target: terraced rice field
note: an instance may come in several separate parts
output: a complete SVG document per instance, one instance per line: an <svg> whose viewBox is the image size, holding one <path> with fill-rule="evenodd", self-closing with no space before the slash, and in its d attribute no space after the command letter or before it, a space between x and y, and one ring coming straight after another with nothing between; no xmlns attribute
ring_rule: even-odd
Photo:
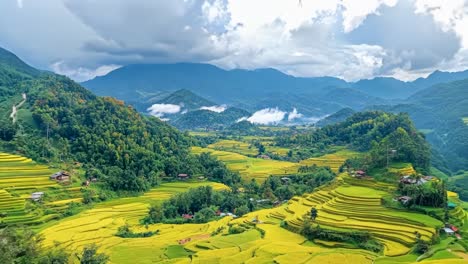
<svg viewBox="0 0 468 264"><path fill-rule="evenodd" d="M63 221L42 231L47 246L53 246L55 240L66 250L76 252L89 243L97 243L105 253L109 255L112 263L156 263L322 263L355 263L359 264L384 263L416 263L416 255L397 256L407 254L415 240L414 231L421 233L423 239L429 240L442 223L435 219L425 215L388 209L381 205L381 197L387 194L390 185L373 181L358 180L343 174L337 178L336 182L313 193L291 199L288 203L279 207L252 212L240 218L234 219L227 217L204 224L187 224L181 225L157 224L146 227L140 225L138 220L145 215L149 201L162 201L174 194L205 183L192 183L182 182L166 183L140 197L118 199L100 204L95 208ZM362 230L368 231L385 245L384 253L386 258L364 250L349 248L349 245L325 241L309 242L303 237L279 226L283 220L292 228L298 228L313 206L318 209L318 217L315 221L323 228L345 231ZM136 232L160 230L160 234L147 238L121 238L114 236L118 227L128 222ZM228 234L228 225L243 227L248 230L240 234ZM452 256L438 256L446 263L463 263ZM211 183L215 189L222 189L226 186ZM251 222L255 219L261 220L254 228ZM219 234L212 233L221 229ZM357 181L362 186L356 186Z"/></svg>
<svg viewBox="0 0 468 264"><path fill-rule="evenodd" d="M215 143L209 145L206 147L217 150L233 152L248 156L256 156L258 153L258 149L250 144L245 142L233 140L222 140Z"/></svg>
<svg viewBox="0 0 468 264"><path fill-rule="evenodd" d="M21 224L30 225L42 223L57 217L55 214L44 215L39 212L31 211L26 208L26 202L32 192L41 191L50 188L60 187L54 181L50 181L49 176L54 172L47 167L34 163L32 160L25 157L4 153L0 153L0 214L7 216L0 219L0 221L9 224Z"/></svg>
<svg viewBox="0 0 468 264"><path fill-rule="evenodd" d="M417 231L422 235L422 239L429 241L436 232L437 229L443 225L440 221L426 215L408 212L398 211L386 208L381 205L381 198L387 193L372 188L350 185L345 182L338 187L328 190L322 190L303 197L296 197L291 200L288 205L275 210L268 214L265 220L275 218L280 220L287 221L288 225L293 228L300 228L305 215L309 213L312 207L316 207L318 211L318 216L315 221L323 228L345 231L359 230L370 232L375 238L383 243L385 247L384 254L388 256L397 256L407 254L416 240L415 233Z"/></svg>
<svg viewBox="0 0 468 264"><path fill-rule="evenodd" d="M334 172L338 172L339 168L346 160L347 159L360 155L360 153L348 150L341 150L332 154L328 154L317 158L311 158L304 160L300 162L302 165L315 165L325 167L330 167Z"/></svg>
<svg viewBox="0 0 468 264"><path fill-rule="evenodd" d="M202 152L210 153L225 163L230 170L239 172L244 179L248 180L253 178L260 182L263 181L271 175L285 175L295 173L301 165L297 163L273 160L267 160L256 158L252 158L236 153L224 151L220 151L207 148L192 147L192 153L197 154L204 153Z"/></svg>
<svg viewBox="0 0 468 264"><path fill-rule="evenodd" d="M147 229L139 224L139 220L147 214L149 203L162 201L177 193L185 191L189 188L210 185L216 190L227 189L225 185L217 183L205 182L175 182L171 183L165 183L139 197L117 199L99 204L94 208L62 221L55 225L44 229L41 233L45 236L44 247L53 246L55 241L60 242L61 247L72 252L79 251L85 244L96 243L102 246L102 249L112 257L114 263L135 263L135 257L138 256L139 263L147 263L160 258L159 253L163 256L165 248L170 245L177 245L177 240L192 236L205 236L215 230L221 225L225 225L228 218L220 221L202 225L151 225L148 230L160 230L160 235L148 238L132 239L126 239L114 236L118 227L126 223L130 224L135 231L142 232ZM140 253L144 255L134 255Z"/></svg>

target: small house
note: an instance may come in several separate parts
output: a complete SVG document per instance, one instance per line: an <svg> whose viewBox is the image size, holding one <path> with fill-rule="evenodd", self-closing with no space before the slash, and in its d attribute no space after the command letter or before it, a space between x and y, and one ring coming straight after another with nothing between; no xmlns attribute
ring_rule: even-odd
<svg viewBox="0 0 468 264"><path fill-rule="evenodd" d="M360 178L362 178L366 176L366 172L362 170L357 170L355 173L355 177Z"/></svg>
<svg viewBox="0 0 468 264"><path fill-rule="evenodd" d="M41 200L44 194L44 192L35 192L31 194L31 200L36 201L37 201Z"/></svg>
<svg viewBox="0 0 468 264"><path fill-rule="evenodd" d="M406 204L410 201L411 201L412 198L409 196L400 196L399 198L398 196L398 201L399 201L404 204Z"/></svg>
<svg viewBox="0 0 468 264"><path fill-rule="evenodd" d="M270 156L263 154L262 155L258 155L257 158L263 159L265 160L269 160L272 158Z"/></svg>
<svg viewBox="0 0 468 264"><path fill-rule="evenodd" d="M452 202L448 202L447 205L448 208L450 209L454 209L456 206L456 204Z"/></svg>
<svg viewBox="0 0 468 264"><path fill-rule="evenodd" d="M70 176L67 172L63 171L59 171L61 172L54 173L54 174L50 176L50 180L54 180L60 182L66 182L70 181Z"/></svg>
<svg viewBox="0 0 468 264"><path fill-rule="evenodd" d="M185 180L189 178L189 175L188 174L184 174L180 173L182 174L178 174L178 179L181 180Z"/></svg>
<svg viewBox="0 0 468 264"><path fill-rule="evenodd" d="M281 180L283 184L289 184L289 183L291 179L287 177L282 177Z"/></svg>
<svg viewBox="0 0 468 264"><path fill-rule="evenodd" d="M458 232L459 229L455 226L454 225L450 225L449 228L453 230L454 232Z"/></svg>
<svg viewBox="0 0 468 264"><path fill-rule="evenodd" d="M193 219L193 215L189 214L182 214L182 218L183 218L187 220Z"/></svg>
<svg viewBox="0 0 468 264"><path fill-rule="evenodd" d="M424 179L424 177L417 179L413 177L410 175L405 175L407 176L402 176L400 179L400 183L407 184L415 184L420 185L424 184L428 182L428 180Z"/></svg>
<svg viewBox="0 0 468 264"><path fill-rule="evenodd" d="M447 227L446 227L442 229L444 230L444 231L447 235L451 236L455 234L455 232L451 229Z"/></svg>

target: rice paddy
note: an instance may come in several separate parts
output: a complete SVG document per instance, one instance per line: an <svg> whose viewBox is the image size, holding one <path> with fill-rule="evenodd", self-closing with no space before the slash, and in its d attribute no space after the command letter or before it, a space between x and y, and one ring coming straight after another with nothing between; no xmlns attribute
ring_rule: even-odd
<svg viewBox="0 0 468 264"><path fill-rule="evenodd" d="M247 180L254 179L259 181L263 181L271 175L285 175L295 173L301 165L297 163L267 159L252 158L236 153L211 149L209 148L192 147L192 153L196 154L205 153L203 152L210 153L225 163L230 170L239 172L242 177Z"/></svg>
<svg viewBox="0 0 468 264"><path fill-rule="evenodd" d="M334 184L322 188L316 192L291 199L287 204L279 207L252 212L240 218L235 219L227 217L204 224L159 224L143 226L138 221L147 213L148 203L166 199L174 194L202 184L210 184L216 189L227 188L220 184L201 182L190 183L186 182L165 183L140 197L124 198L98 204L95 208L65 220L42 231L46 246L53 246L56 240L61 247L71 252L78 252L85 244L96 243L101 246L101 250L110 256L112 263L152 263L336 263L340 262L347 263L415 263L417 256L408 254L416 239L415 232L419 232L424 240L429 241L443 223L427 215L390 209L381 206L381 198L389 193L385 189L391 185L370 180L358 180L341 173ZM318 211L316 222L323 228L348 232L355 230L367 231L384 245L384 256L356 248L351 245L327 241L308 241L302 236L279 226L283 221L291 228L298 228L312 207L316 207ZM118 227L125 223L130 224L132 229L138 232L160 230L158 235L146 238L122 238L114 236ZM441 259L446 263L462 263L456 255L442 252L423 262L429 263ZM244 227L246 231L239 234L228 234L229 225ZM360 181L370 181L360 186L353 184ZM254 219L258 219L259 223L253 224ZM450 192L449 197L456 196Z"/></svg>
<svg viewBox="0 0 468 264"><path fill-rule="evenodd" d="M360 153L348 150L341 150L332 154L328 154L317 158L311 158L304 160L300 162L302 165L314 165L326 167L330 167L331 171L338 172L339 168L346 160L347 159L360 155Z"/></svg>
<svg viewBox="0 0 468 264"><path fill-rule="evenodd" d="M398 211L383 207L381 204L381 198L387 193L373 188L372 188L350 185L343 180L344 184L330 190L322 190L309 195L293 198L288 205L271 212L264 217L264 221L274 218L287 222L290 227L299 229L302 224L304 215L308 214L313 206L318 210L318 218L314 221L323 228L335 230L347 231L358 230L370 232L375 238L384 244L384 254L387 256L398 256L407 254L416 241L415 232L419 232L424 240L429 241L436 234L438 229L443 225L440 221L426 215L410 212ZM342 175L341 177L350 177Z"/></svg>
<svg viewBox="0 0 468 264"><path fill-rule="evenodd" d="M149 204L163 201L176 194L198 186L209 185L216 190L227 189L224 184L201 181L164 183L141 196L115 199L97 204L92 208L71 217L49 224L41 230L45 247L55 246L73 253L79 252L86 244L95 243L100 246L100 250L109 255L112 263L160 263L342 263L368 264L373 263L416 263L416 256L409 253L416 240L415 231L419 232L423 240L430 241L442 224L439 220L423 214L386 208L381 203L381 199L395 189L394 185L369 179L357 179L341 173L333 184L323 187L312 193L293 198L287 203L279 207L252 212L240 218L225 217L205 224L157 224L145 226L139 222L147 213ZM65 188L49 180L48 176L55 171L23 157L0 153L0 210L7 213L7 217L1 218L4 222L34 224L43 223L55 218L54 214L46 215L25 209L30 192L38 190L61 191ZM239 171L244 178L264 179L272 174L295 173L299 166L315 164L319 166L329 166L336 171L345 159L358 154L345 150L297 163L252 158L236 153L204 148L192 148L194 153L210 152L224 162L230 169ZM320 240L308 241L302 236L280 226L284 223L293 230L299 228L313 206L319 211L315 222L323 228L348 232L365 230L384 245L383 255L355 248L352 244ZM59 212L70 202L81 202L80 187L68 187L67 192L74 194L65 199L46 201L46 207ZM464 263L459 255L443 249L434 253L425 263ZM123 238L115 236L116 230L127 222L135 232L160 231L157 235L145 238ZM450 212L451 216L465 221L467 216L465 211L458 207ZM239 226L245 228L245 232L238 234L228 234L229 226ZM448 192L449 201L458 201L457 193ZM400 165L394 168L406 171L411 167ZM254 219L261 221L254 225Z"/></svg>
<svg viewBox="0 0 468 264"><path fill-rule="evenodd" d="M233 140L222 140L215 143L208 145L207 147L212 149L224 151L228 151L237 153L248 156L254 156L258 154L258 149L254 146L251 144L245 142Z"/></svg>
<svg viewBox="0 0 468 264"><path fill-rule="evenodd" d="M265 146L266 152L269 153L282 156L286 156L289 151L288 148L279 147L273 145L273 141L268 138L262 140L257 138L258 139L251 139L247 141L248 137L244 137L243 141L233 140L221 140L215 143L209 145L206 147L216 150L232 152L241 154L247 156L258 156L258 148L254 146L251 142L255 140L260 140L260 143Z"/></svg>
<svg viewBox="0 0 468 264"><path fill-rule="evenodd" d="M45 214L41 211L28 209L26 205L30 197L31 193L38 191L43 191L47 189L60 187L57 183L49 180L49 176L54 172L47 167L37 164L30 159L21 156L4 153L0 153L0 212L3 216L0 221L7 224L13 224L34 225L43 223L57 217L57 214Z"/></svg>

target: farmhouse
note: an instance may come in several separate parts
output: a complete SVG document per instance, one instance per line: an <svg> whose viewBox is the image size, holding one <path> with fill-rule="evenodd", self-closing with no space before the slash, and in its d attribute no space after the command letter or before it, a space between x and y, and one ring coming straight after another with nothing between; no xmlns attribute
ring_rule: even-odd
<svg viewBox="0 0 468 264"><path fill-rule="evenodd" d="M355 177L358 178L362 178L366 177L366 172L362 170L357 170L355 173Z"/></svg>
<svg viewBox="0 0 468 264"><path fill-rule="evenodd" d="M399 201L404 204L406 204L410 201L411 201L412 198L409 196L400 196L399 198L398 196L398 201Z"/></svg>
<svg viewBox="0 0 468 264"><path fill-rule="evenodd" d="M189 214L182 214L182 218L189 220L189 219L193 219L193 215Z"/></svg>
<svg viewBox="0 0 468 264"><path fill-rule="evenodd" d="M455 234L455 232L451 229L447 227L443 228L444 232L448 235L450 235L450 236Z"/></svg>
<svg viewBox="0 0 468 264"><path fill-rule="evenodd" d="M288 184L290 182L290 178L286 177L282 177L281 180L283 184Z"/></svg>
<svg viewBox="0 0 468 264"><path fill-rule="evenodd" d="M70 175L66 172L64 171L60 171L50 176L50 180L55 180L59 182L66 182L70 181Z"/></svg>
<svg viewBox="0 0 468 264"><path fill-rule="evenodd" d="M270 156L263 154L262 155L258 155L257 158L263 159L265 160L269 160L272 158Z"/></svg>
<svg viewBox="0 0 468 264"><path fill-rule="evenodd" d="M188 174L184 174L180 173L182 174L178 174L178 179L181 180L185 180L189 178L189 175Z"/></svg>
<svg viewBox="0 0 468 264"><path fill-rule="evenodd" d="M420 185L424 184L428 182L429 181L423 178L425 177L418 178L420 179L415 178L410 175L405 175L400 178L400 183L407 184L413 184Z"/></svg>
<svg viewBox="0 0 468 264"><path fill-rule="evenodd" d="M44 194L44 192L35 192L33 193L32 193L30 198L32 199L30 200L37 201L41 200Z"/></svg>

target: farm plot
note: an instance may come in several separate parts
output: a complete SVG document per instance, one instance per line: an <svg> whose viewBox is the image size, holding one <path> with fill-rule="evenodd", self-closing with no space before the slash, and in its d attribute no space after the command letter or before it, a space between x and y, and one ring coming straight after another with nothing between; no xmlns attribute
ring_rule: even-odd
<svg viewBox="0 0 468 264"><path fill-rule="evenodd" d="M315 222L323 228L348 232L354 230L369 231L375 238L383 243L385 247L384 252L386 256L395 256L407 254L416 241L415 232L419 232L424 240L429 241L436 232L437 229L442 226L441 222L426 215L408 212L398 211L386 208L381 205L381 199L385 192L370 188L358 186L343 185L327 191L323 190L303 197L296 197L291 200L288 205L269 213L265 219L273 219L286 221L291 228L300 228L304 219L304 215L308 214L313 206L318 209L318 216Z"/></svg>
<svg viewBox="0 0 468 264"><path fill-rule="evenodd" d="M131 252L146 252L146 256L137 256L143 260L139 263L151 262L157 254L159 248L163 249L170 245L177 245L177 240L186 238L188 236L199 236L207 232L211 233L224 223L212 223L201 225L152 225L147 228L151 231L160 230L160 235L148 238L132 239L127 239L114 236L120 226L127 223L137 232L144 232L148 230L138 221L148 213L148 205L152 202L162 201L177 193L183 192L190 188L209 185L216 190L227 189L226 185L209 182L174 182L172 183L164 183L142 196L118 199L98 204L96 207L64 220L41 231L45 239L44 243L46 247L54 245L54 241L60 242L61 247L72 252L80 251L85 244L98 243L104 251L110 255L114 263L135 263L134 254L125 254Z"/></svg>
<svg viewBox="0 0 468 264"><path fill-rule="evenodd" d="M248 143L240 141L232 140L222 140L215 143L208 145L207 147L212 149L237 153L248 156L256 156L258 153L258 149L254 146Z"/></svg>
<svg viewBox="0 0 468 264"><path fill-rule="evenodd" d="M324 167L330 167L334 172L338 172L339 168L346 160L347 159L361 155L360 154L360 153L348 150L341 150L332 154L328 154L320 157L315 158L311 158L301 161L301 165L309 165L307 166L314 165Z"/></svg>
<svg viewBox="0 0 468 264"><path fill-rule="evenodd" d="M214 150L208 148L192 147L192 153L197 154L204 153L202 152L210 153L225 163L230 170L239 172L243 178L248 180L253 178L259 181L263 181L271 175L284 175L296 173L301 164L291 162L272 160L268 160L256 158L252 158L239 154L231 152Z"/></svg>
<svg viewBox="0 0 468 264"><path fill-rule="evenodd" d="M56 214L45 215L40 212L26 210L26 201L30 196L32 192L41 191L50 188L59 187L56 183L48 179L52 172L48 167L34 163L32 160L25 157L4 153L0 153L0 212L3 217L0 221L9 224L21 224L28 225L39 224L57 217Z"/></svg>

